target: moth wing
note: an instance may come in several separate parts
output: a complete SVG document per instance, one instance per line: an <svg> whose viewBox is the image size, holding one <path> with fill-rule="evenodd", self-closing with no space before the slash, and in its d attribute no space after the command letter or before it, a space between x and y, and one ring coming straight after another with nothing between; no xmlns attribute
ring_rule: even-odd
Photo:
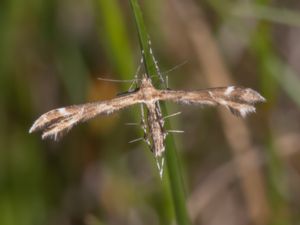
<svg viewBox="0 0 300 225"><path fill-rule="evenodd" d="M230 110L230 112L237 116L245 117L249 114L255 112L255 104L266 101L259 93L249 88L231 86L228 87L224 87L205 89L197 91L162 91L162 100L168 100L177 102L183 104L191 104L216 106L219 105L223 106Z"/></svg>
<svg viewBox="0 0 300 225"><path fill-rule="evenodd" d="M43 139L50 138L57 140L69 131L72 127L81 122L83 122L93 118L99 115L108 115L112 113L122 109L128 106L139 103L134 93L128 95L119 97L111 100L105 101L101 101L79 105L75 105L56 109L50 111L40 116L34 123L30 128L29 133L41 130Z"/></svg>

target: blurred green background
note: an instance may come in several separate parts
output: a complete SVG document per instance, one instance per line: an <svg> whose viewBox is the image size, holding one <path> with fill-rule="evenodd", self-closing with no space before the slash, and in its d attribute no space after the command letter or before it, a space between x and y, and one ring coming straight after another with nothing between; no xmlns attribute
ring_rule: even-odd
<svg viewBox="0 0 300 225"><path fill-rule="evenodd" d="M139 106L133 107L106 118L98 118L74 128L59 142L41 140L40 134L28 134L29 127L39 115L54 108L96 100L113 98L116 94L127 90L130 85L97 80L97 77L116 79L132 79L141 58L136 30L129 2L113 0L76 1L66 0L0 0L0 225L72 224L174 224L174 214L166 177L161 182L152 154L144 143L127 144L131 140L141 136L140 128L124 126L125 122L139 122ZM163 72L183 62L187 62L169 74L169 88L176 89L193 90L213 86L229 85L233 83L259 90L267 99L267 103L258 106L257 113L244 120L235 118L226 111L209 108L169 105L169 113L181 111L182 115L171 119L173 128L186 131L183 135L175 135L181 161L189 214L193 224L221 225L260 224L300 224L300 109L300 44L300 2L296 0L256 0L250 1L236 0L224 1L170 0L140 1L155 55Z"/></svg>

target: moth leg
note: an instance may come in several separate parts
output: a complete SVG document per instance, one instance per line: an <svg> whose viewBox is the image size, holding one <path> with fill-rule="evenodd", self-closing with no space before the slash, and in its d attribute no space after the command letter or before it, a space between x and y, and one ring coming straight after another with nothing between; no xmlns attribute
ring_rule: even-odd
<svg viewBox="0 0 300 225"><path fill-rule="evenodd" d="M164 118L162 119L167 119L181 114L181 112L177 112L172 114L162 117Z"/></svg>
<svg viewBox="0 0 300 225"><path fill-rule="evenodd" d="M138 123L125 123L126 126L140 126L140 124Z"/></svg>
<svg viewBox="0 0 300 225"><path fill-rule="evenodd" d="M147 132L147 125L145 117L144 108L143 104L140 104L141 116L141 121L140 123L144 133L145 136Z"/></svg>
<svg viewBox="0 0 300 225"><path fill-rule="evenodd" d="M167 130L167 133L184 133L184 131L182 130Z"/></svg>
<svg viewBox="0 0 300 225"><path fill-rule="evenodd" d="M130 141L127 143L132 143L144 140L144 137L139 137L141 138L137 138Z"/></svg>
<svg viewBox="0 0 300 225"><path fill-rule="evenodd" d="M156 162L160 177L162 179L164 168L164 156L160 156L162 157L155 157Z"/></svg>
<svg viewBox="0 0 300 225"><path fill-rule="evenodd" d="M161 128L163 128L165 123L164 118L162 115L161 108L159 103L158 100L155 104L155 110L157 114L157 116L159 119L160 125L161 123Z"/></svg>

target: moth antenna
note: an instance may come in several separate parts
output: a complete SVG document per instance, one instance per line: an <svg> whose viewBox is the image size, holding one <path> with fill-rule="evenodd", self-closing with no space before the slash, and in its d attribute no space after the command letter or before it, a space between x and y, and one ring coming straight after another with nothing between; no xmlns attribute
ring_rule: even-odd
<svg viewBox="0 0 300 225"><path fill-rule="evenodd" d="M137 80L142 80L140 79L136 78L138 79L126 80L122 80L114 79L104 78L98 77L97 80L100 80L110 82L126 83L133 82Z"/></svg>
<svg viewBox="0 0 300 225"><path fill-rule="evenodd" d="M188 60L184 60L184 61L167 70L162 72L163 75L165 75L177 69L186 64L187 64Z"/></svg>
<svg viewBox="0 0 300 225"><path fill-rule="evenodd" d="M137 82L139 79L138 80L138 75L140 71L141 67L143 63L143 55L140 60L140 62L138 66L134 75L134 79L129 88L129 90L132 90L134 85L135 85L137 89Z"/></svg>
<svg viewBox="0 0 300 225"><path fill-rule="evenodd" d="M152 47L152 44L150 39L148 39L149 48L151 56L153 60L156 71L160 80L162 84L166 87L166 85L165 80L164 80L158 64L158 62L155 57L153 51L151 47Z"/></svg>
<svg viewBox="0 0 300 225"><path fill-rule="evenodd" d="M169 79L167 74L166 77L166 88L169 89Z"/></svg>
<svg viewBox="0 0 300 225"><path fill-rule="evenodd" d="M135 73L134 78L136 79L137 78L140 71L141 67L143 63L143 55L140 59L140 62Z"/></svg>
<svg viewBox="0 0 300 225"><path fill-rule="evenodd" d="M166 81L164 81L165 85L168 90L169 86L169 79L168 77L170 76L166 75L173 71L184 65L189 61L187 60L186 60L181 63L165 71L161 72L161 75L151 75L150 78L157 77L159 77L163 75L165 76Z"/></svg>

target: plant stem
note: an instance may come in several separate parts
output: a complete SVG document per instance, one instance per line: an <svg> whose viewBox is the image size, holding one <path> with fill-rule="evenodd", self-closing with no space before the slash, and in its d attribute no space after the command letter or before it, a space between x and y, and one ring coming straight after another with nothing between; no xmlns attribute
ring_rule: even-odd
<svg viewBox="0 0 300 225"><path fill-rule="evenodd" d="M173 201L177 224L184 225L189 225L190 223L188 216L186 205L185 194L182 176L179 162L173 136L168 134L165 142L166 148L165 153L168 172L169 182ZM133 12L138 32L140 45L143 52L143 56L145 67L146 72L148 77L157 73L154 60L152 55L149 42L149 38L144 23L141 10L138 4L137 0L130 0L131 5ZM161 107L164 114L167 114L167 110L165 104L161 103ZM170 124L168 120L165 122L166 129L170 128Z"/></svg>

